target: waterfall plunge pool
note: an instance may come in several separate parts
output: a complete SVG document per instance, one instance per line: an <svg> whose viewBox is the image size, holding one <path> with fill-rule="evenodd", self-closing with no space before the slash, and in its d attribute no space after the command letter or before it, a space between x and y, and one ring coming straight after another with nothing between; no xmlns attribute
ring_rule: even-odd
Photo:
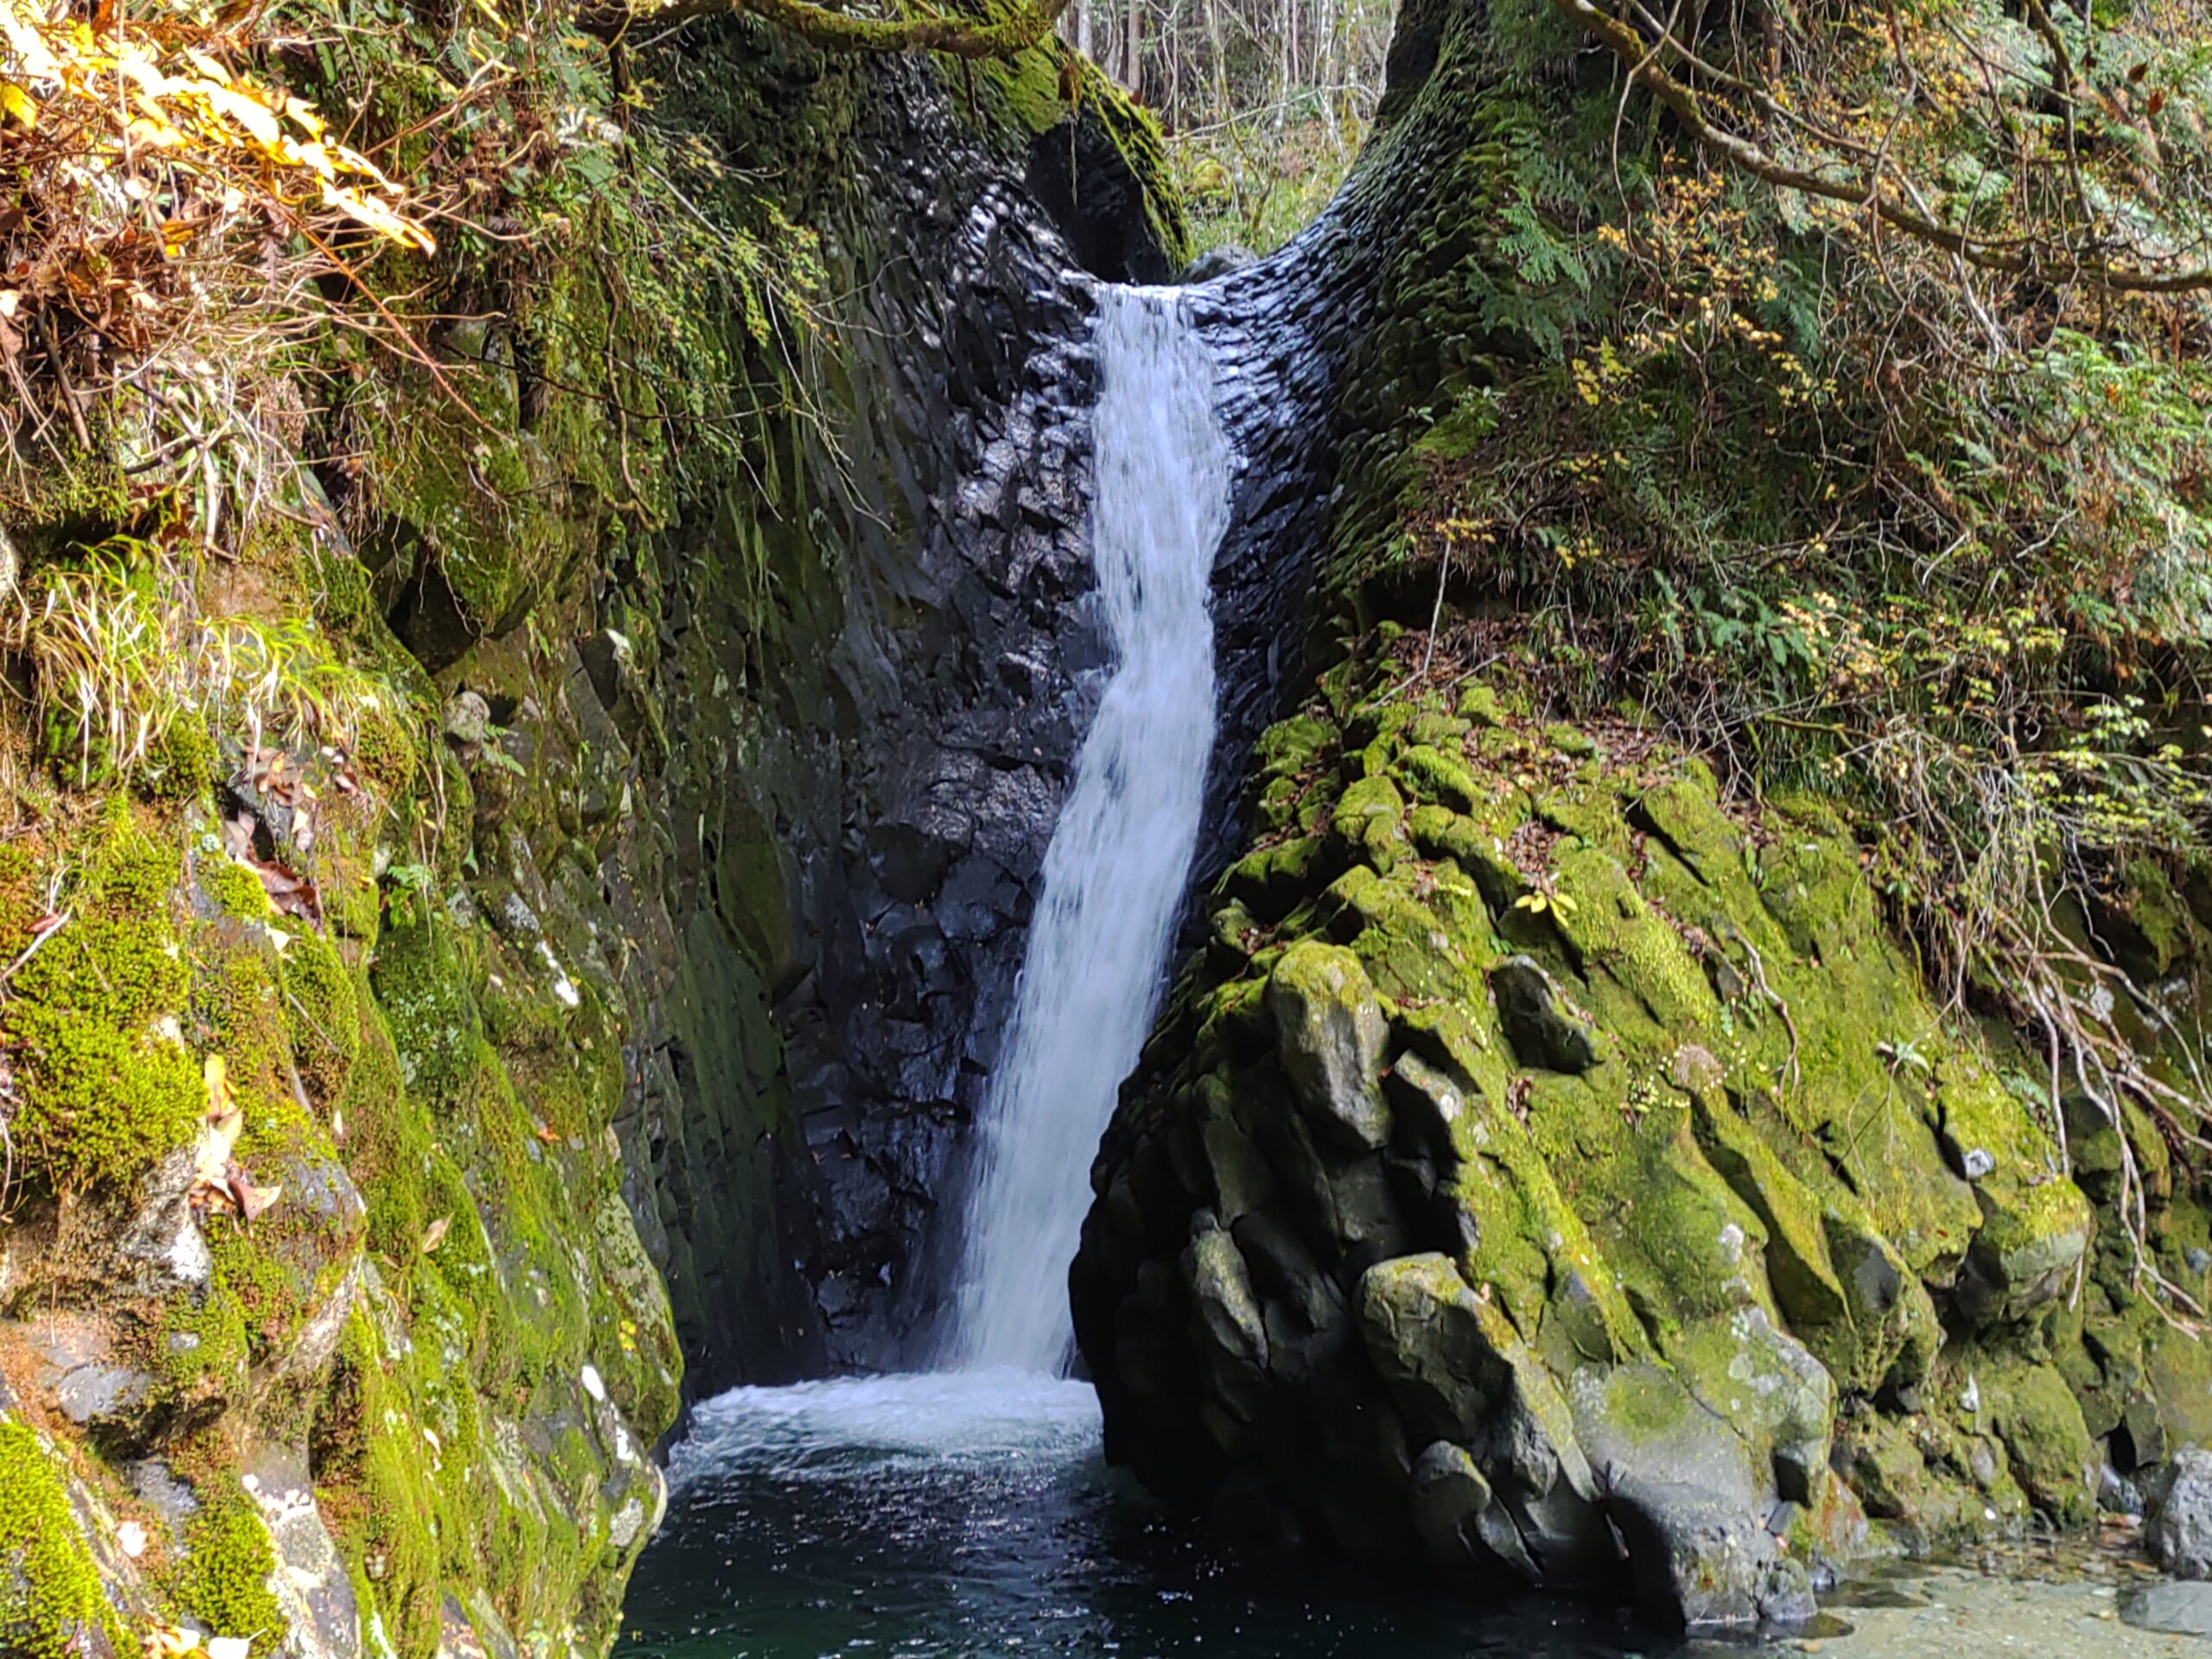
<svg viewBox="0 0 2212 1659"><path fill-rule="evenodd" d="M1398 1586L1342 1585L1236 1559L1212 1547L1103 1462L1096 1402L1086 1382L989 1370L740 1389L704 1405L671 1464L672 1505L662 1535L645 1554L631 1592L621 1659L1018 1659L1028 1656L1125 1656L1127 1659L1319 1659L1323 1657L1575 1659L1650 1650L1621 1644L1616 1622L1549 1607L1528 1618L1500 1618Z"/></svg>
<svg viewBox="0 0 2212 1659"><path fill-rule="evenodd" d="M2111 1553L2016 1551L1944 1569L1894 1567L1830 1599L1836 1613L1820 1630L1736 1643L1684 1643L1637 1631L1622 1618L1548 1602L1487 1609L1403 1583L1236 1559L1160 1508L1102 1460L1096 1404L1087 1384L999 1370L741 1389L703 1405L671 1463L672 1506L633 1580L617 1659L1720 1659L1815 1651L1833 1659L2187 1659L2212 1653L2202 1639L2133 1629L2123 1618L2151 1581Z"/></svg>

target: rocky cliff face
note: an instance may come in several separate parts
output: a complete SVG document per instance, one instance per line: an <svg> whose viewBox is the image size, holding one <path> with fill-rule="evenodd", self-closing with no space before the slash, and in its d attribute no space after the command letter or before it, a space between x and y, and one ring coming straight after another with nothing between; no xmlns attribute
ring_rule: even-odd
<svg viewBox="0 0 2212 1659"><path fill-rule="evenodd" d="M1049 52L963 75L928 63L834 64L740 23L694 28L665 58L661 119L745 180L784 166L778 212L820 234L825 308L814 329L777 334L745 315L641 315L658 251L601 224L519 289L493 268L460 273L500 298L435 340L448 381L330 346L353 461L285 476L282 518L200 602L333 641L334 667L378 687L342 743L252 743L217 719L183 721L149 767L69 774L33 733L9 736L14 831L0 863L10 1161L0 1206L0 1646L39 1654L134 1652L147 1627L179 1623L299 1654L601 1651L663 1495L652 1453L689 1389L915 1357L929 1328L934 1217L957 1194L958 1135L992 1056L1043 849L1101 662L1084 605L1088 286L1097 276L1163 276L1185 253L1142 118L1097 86L1071 118ZM753 378L766 410L702 460L639 411L681 401L630 363L667 363L669 340ZM103 531L74 503L0 531L35 575Z"/></svg>
<svg viewBox="0 0 2212 1659"><path fill-rule="evenodd" d="M1698 1627L1805 1617L1818 1574L1862 1550L2091 1519L2177 1447L2203 1436L2211 1356L2144 1294L2150 1274L2202 1296L2208 1215L2147 1112L2111 1120L2077 1090L2052 1111L2050 1056L1999 1019L1968 1017L1930 989L1878 897L1860 824L1835 803L1801 794L1746 805L1642 718L1550 719L1510 665L1484 673L1484 570L1403 592L1381 555L1426 476L1465 454L1443 414L1533 371L1548 294L1509 239L1531 205L1522 158L1574 121L1572 79L1516 66L1479 6L1408 7L1381 133L1335 214L1263 274L1326 346L1325 441L1305 475L1329 503L1319 546L1272 545L1262 562L1311 557L1321 583L1315 650L1290 662L1244 798L1250 829L1211 894L1197 946L1101 1148L1072 1291L1080 1344L1105 1407L1109 1454L1165 1495L1289 1548L1430 1564L1478 1592L1529 1586L1636 1600L1655 1617ZM2176 1077L2209 940L2163 885L2141 885L2139 913L2068 923L2088 954L2137 976L2111 1015ZM2145 1194L2142 1257L2116 1205ZM1433 673L1431 615L1455 620Z"/></svg>
<svg viewBox="0 0 2212 1659"><path fill-rule="evenodd" d="M666 746L651 761L668 832L684 985L639 1058L643 1083L625 1120L649 1246L664 1263L696 1391L836 1368L912 1366L929 1357L964 1172L963 1138L996 1052L1046 842L1106 663L1086 602L1090 283L1163 272L1182 255L1174 208L1154 190L1142 128L1102 95L1071 137L1052 65L1024 60L961 92L925 65L833 73L778 118L842 107L844 172L810 213L823 229L829 289L854 296L836 322L836 362L807 391L818 406L764 491L747 480L599 601L606 624L651 643L621 671ZM1083 183L1071 200L1059 175L1072 143Z"/></svg>

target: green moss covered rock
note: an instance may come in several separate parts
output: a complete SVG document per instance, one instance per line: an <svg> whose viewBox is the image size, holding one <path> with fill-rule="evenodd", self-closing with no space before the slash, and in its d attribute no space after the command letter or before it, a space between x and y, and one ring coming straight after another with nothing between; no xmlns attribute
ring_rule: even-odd
<svg viewBox="0 0 2212 1659"><path fill-rule="evenodd" d="M1707 768L1637 733L1563 731L1482 700L1479 723L1402 704L1372 711L1341 691L1262 742L1262 797L1295 777L1299 814L1338 849L1325 861L1309 830L1232 865L1215 901L1230 917L1166 1012L1105 1140L1074 1283L1079 1335L1106 1403L1109 1449L1159 1489L1201 1501L1236 1472L1355 1554L1417 1548L1455 1578L1580 1587L1621 1569L1594 1542L1608 1520L1629 1545L1628 1579L1650 1609L1695 1625L1803 1614L1806 1560L1863 1548L1870 1522L1911 1542L2094 1518L2101 1462L2154 1460L2193 1410L2204 1351L2119 1283L2125 1249L2061 1154L2047 1103L2006 1082L2034 1064L2009 1033L1940 1008L1882 916L1841 818L1817 800L1753 811L1724 804ZM1205 1316L1193 1325L1156 1287L1164 1267ZM2174 1234L2196 1237L2195 1210L2174 1197ZM2144 1445L2100 1445L2132 1421Z"/></svg>

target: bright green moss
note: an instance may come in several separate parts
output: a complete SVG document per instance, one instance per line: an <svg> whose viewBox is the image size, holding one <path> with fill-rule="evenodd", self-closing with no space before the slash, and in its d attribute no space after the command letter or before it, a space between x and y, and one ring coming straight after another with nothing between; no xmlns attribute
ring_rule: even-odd
<svg viewBox="0 0 2212 1659"><path fill-rule="evenodd" d="M1983 1413L2010 1454L2011 1471L2038 1510L2059 1526L2077 1527L2094 1520L2100 1456L2084 1425L2080 1407L2057 1370L2001 1357L1980 1368L1975 1376Z"/></svg>
<svg viewBox="0 0 2212 1659"><path fill-rule="evenodd" d="M338 1098L361 1051L361 1016L356 980L327 937L317 932L303 932L293 937L278 960L277 980L292 1055L302 1084L315 1101L326 1102Z"/></svg>
<svg viewBox="0 0 2212 1659"><path fill-rule="evenodd" d="M429 1652L437 1646L439 1579L436 1538L438 1524L425 1449L409 1402L391 1378L402 1373L383 1349L372 1319L357 1311L344 1333L331 1386L315 1421L309 1453L317 1502L353 1570L363 1613L379 1619L396 1651L407 1655Z"/></svg>
<svg viewBox="0 0 2212 1659"><path fill-rule="evenodd" d="M1440 804L1462 811L1474 809L1490 794L1462 760L1439 749L1417 744L1403 752L1397 765L1414 798Z"/></svg>
<svg viewBox="0 0 2212 1659"><path fill-rule="evenodd" d="M220 914L244 921L265 921L275 914L264 887L258 876L244 864L227 858L207 857L197 861L194 872L200 888Z"/></svg>
<svg viewBox="0 0 2212 1659"><path fill-rule="evenodd" d="M403 926L396 921L385 930L371 967L372 990L387 1020L406 1086L435 1107L453 1102L470 1072L481 1037L481 1022L474 990L479 974L463 961L453 929L442 920L425 915Z"/></svg>
<svg viewBox="0 0 2212 1659"><path fill-rule="evenodd" d="M205 718L188 714L170 725L137 770L137 780L153 800L170 804L182 804L197 799L225 769L217 744Z"/></svg>
<svg viewBox="0 0 2212 1659"><path fill-rule="evenodd" d="M121 1651L125 1639L116 1613L106 1599L93 1556L67 1495L63 1467L31 1429L0 1413L0 1648L29 1659L69 1659L92 1642L104 1642Z"/></svg>
<svg viewBox="0 0 2212 1659"><path fill-rule="evenodd" d="M251 1346L245 1306L229 1285L218 1282L199 1296L183 1293L163 1303L162 1320L149 1333L150 1367L172 1386L175 1404L188 1408L205 1399L225 1399L244 1384Z"/></svg>
<svg viewBox="0 0 2212 1659"><path fill-rule="evenodd" d="M184 1052L150 1034L118 1032L92 1014L30 1005L16 1008L8 1023L23 1053L24 1103L14 1132L47 1180L70 1191L123 1187L162 1154L189 1143L203 1115L205 1096L199 1068Z"/></svg>
<svg viewBox="0 0 2212 1659"><path fill-rule="evenodd" d="M430 1175L435 1159L435 1137L427 1109L405 1087L390 1033L380 1012L372 1003L362 1023L360 1051L333 1110L346 1127L346 1160L368 1207L368 1248L389 1263L408 1261L433 1217Z"/></svg>
<svg viewBox="0 0 2212 1659"><path fill-rule="evenodd" d="M252 1637L257 1648L278 1649L289 1630L289 1623L268 1584L276 1567L267 1528L244 1493L203 1490L197 1493L200 1504L184 1528L184 1554L176 1572L174 1594L181 1608L214 1634Z"/></svg>
<svg viewBox="0 0 2212 1659"><path fill-rule="evenodd" d="M244 1227L226 1222L209 1228L208 1245L214 1262L214 1284L219 1293L233 1300L239 1311L253 1357L264 1362L279 1351L285 1338L296 1328L313 1287L302 1284L299 1272L261 1237Z"/></svg>
<svg viewBox="0 0 2212 1659"><path fill-rule="evenodd" d="M189 1141L205 1105L197 1063L161 1025L184 1010L191 975L171 925L181 856L119 811L111 813L78 882L65 901L70 916L16 976L6 1027L20 1048L25 1099L15 1130L45 1180L72 1190L124 1186L161 1154Z"/></svg>
<svg viewBox="0 0 2212 1659"><path fill-rule="evenodd" d="M248 1096L289 1095L288 1046L276 985L262 949L251 943L203 935L193 985L191 1036L197 1046L224 1057L231 1085Z"/></svg>
<svg viewBox="0 0 2212 1659"><path fill-rule="evenodd" d="M1403 822L1407 804L1396 786L1388 776L1370 775L1355 781L1344 791L1336 805L1333 824L1336 833L1360 849L1367 861L1377 870L1387 874L1407 848Z"/></svg>

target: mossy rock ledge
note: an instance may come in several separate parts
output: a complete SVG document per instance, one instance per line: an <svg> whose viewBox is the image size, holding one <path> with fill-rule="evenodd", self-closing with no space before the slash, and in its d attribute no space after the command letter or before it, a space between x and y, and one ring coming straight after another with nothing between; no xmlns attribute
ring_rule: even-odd
<svg viewBox="0 0 2212 1659"><path fill-rule="evenodd" d="M2038 1102L2039 1057L1941 1011L1880 914L1856 843L1822 801L1726 807L1706 766L1636 729L1547 726L1478 683L1460 702L1352 696L1341 672L1325 696L1261 742L1255 842L1213 892L1207 945L1186 969L1103 1141L1072 1286L1080 1343L1105 1405L1109 1454L1161 1492L1281 1542L1388 1561L1421 1560L1477 1592L1526 1586L1624 1599L1690 1628L1802 1618L1820 1574L1864 1553L2094 1521L2105 1467L2119 1484L2202 1433L2212 1363L2130 1288L2133 1260L2094 1173L2119 1157L2077 1125L2071 1177ZM2204 1211L2167 1182L2149 1230L2158 1268L2195 1292L2205 1284ZM2212 961L2186 917L2188 961Z"/></svg>
<svg viewBox="0 0 2212 1659"><path fill-rule="evenodd" d="M1111 275L1166 276L1188 253L1151 120L1090 74L1071 113L1058 44L964 74L935 60L836 61L735 18L693 25L653 124L738 162L700 205L734 235L762 232L766 209L814 233L837 303L791 365L734 293L705 280L664 308L661 247L592 200L528 252L448 252L460 322L430 338L452 392L417 363L368 359L345 337L302 347L350 391L311 436L360 456L346 475L277 469L277 513L177 597L327 645L333 672L377 694L359 734L278 734L207 698L142 766L61 747L20 696L0 718L0 1113L11 1154L0 1180L0 1654L115 1659L167 1627L251 1640L255 1659L596 1659L615 1643L626 1580L665 1502L655 1450L677 1424L683 1393L890 1358L929 1282L916 1265L978 1007L1016 969L1022 921L1075 739L1075 675L1096 653L1080 618L1088 283L1071 250ZM44 518L7 499L0 540L27 587L136 522L122 505ZM663 409L677 364L747 410L712 445ZM219 1100L243 1111L234 1152L251 1218L194 1178ZM603 56L556 93L617 112ZM639 135L597 159L643 173L667 159ZM1075 149L1083 183L1039 175Z"/></svg>

